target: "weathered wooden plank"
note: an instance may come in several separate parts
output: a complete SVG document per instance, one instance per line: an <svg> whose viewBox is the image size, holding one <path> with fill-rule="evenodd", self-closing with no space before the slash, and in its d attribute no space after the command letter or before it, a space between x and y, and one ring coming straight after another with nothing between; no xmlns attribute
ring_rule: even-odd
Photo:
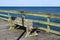
<svg viewBox="0 0 60 40"><path fill-rule="evenodd" d="M8 15L0 14L0 16L4 16L8 17Z"/></svg>
<svg viewBox="0 0 60 40"><path fill-rule="evenodd" d="M45 17L56 18L60 18L60 15L56 14L52 14L44 13L31 13L27 12L29 13L26 12L23 14L27 15L38 16Z"/></svg>
<svg viewBox="0 0 60 40"><path fill-rule="evenodd" d="M56 23L50 22L50 25L58 27L60 27L60 24L58 23Z"/></svg>
<svg viewBox="0 0 60 40"><path fill-rule="evenodd" d="M10 13L19 14L20 14L20 12L12 10L0 10L0 12Z"/></svg>
<svg viewBox="0 0 60 40"><path fill-rule="evenodd" d="M52 33L54 33L60 35L60 32L52 30L49 31Z"/></svg>
<svg viewBox="0 0 60 40"><path fill-rule="evenodd" d="M8 22L8 19L0 17L0 19L7 20Z"/></svg>
<svg viewBox="0 0 60 40"><path fill-rule="evenodd" d="M37 21L39 20L33 20L33 22L41 23L44 24L49 25L60 27L60 24L58 23L56 23L50 22L51 23L49 24L49 22L41 21L42 20Z"/></svg>
<svg viewBox="0 0 60 40"><path fill-rule="evenodd" d="M52 30L49 31L52 33L54 33L60 35L60 32ZM46 31L48 29L40 27L38 29Z"/></svg>

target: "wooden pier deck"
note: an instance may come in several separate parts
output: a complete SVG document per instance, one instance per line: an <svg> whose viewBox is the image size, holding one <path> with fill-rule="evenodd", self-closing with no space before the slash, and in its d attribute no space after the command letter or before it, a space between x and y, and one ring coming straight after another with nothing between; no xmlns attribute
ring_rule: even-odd
<svg viewBox="0 0 60 40"><path fill-rule="evenodd" d="M18 32L9 30L9 23L6 21L0 19L0 40L16 40L22 32ZM24 38L24 36L20 39L22 40L60 40L60 36L50 33L47 33L43 31L40 31L39 35L37 36L32 37Z"/></svg>

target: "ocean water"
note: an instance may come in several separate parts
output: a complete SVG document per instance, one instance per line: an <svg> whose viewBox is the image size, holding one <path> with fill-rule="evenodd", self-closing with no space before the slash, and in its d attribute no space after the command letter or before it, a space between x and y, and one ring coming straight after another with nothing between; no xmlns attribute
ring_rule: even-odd
<svg viewBox="0 0 60 40"><path fill-rule="evenodd" d="M13 10L20 11L33 12L39 12L51 14L60 14L60 7L0 7L0 10ZM25 17L31 19L36 20L40 20L47 21L47 19L43 17L33 16L28 15ZM47 25L43 24L38 24L40 23L33 22L33 26L41 27L46 28L47 28ZM50 21L55 23L59 23L60 25L60 18L58 19L50 18ZM60 33L60 27L50 26L51 31L52 30L59 31ZM21 17L22 16L17 14L17 15L14 14L9 14L12 16L16 16L19 15L17 16ZM0 14L6 14L7 16L7 13L4 13L0 12ZM0 16L1 17L7 18L9 17Z"/></svg>
<svg viewBox="0 0 60 40"><path fill-rule="evenodd" d="M49 13L60 14L60 7L0 7L0 10L13 10L22 11L33 12L40 12Z"/></svg>

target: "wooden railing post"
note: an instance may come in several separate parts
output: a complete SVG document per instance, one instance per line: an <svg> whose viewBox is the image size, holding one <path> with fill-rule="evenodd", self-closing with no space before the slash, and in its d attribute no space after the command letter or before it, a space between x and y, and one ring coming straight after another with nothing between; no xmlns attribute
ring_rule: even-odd
<svg viewBox="0 0 60 40"><path fill-rule="evenodd" d="M21 11L22 17L22 26L24 26L24 22L25 16L24 15L24 11Z"/></svg>
<svg viewBox="0 0 60 40"><path fill-rule="evenodd" d="M47 30L46 30L49 34L50 30L50 24L49 26L50 22L50 17L47 17L47 24L48 22L47 26Z"/></svg>
<svg viewBox="0 0 60 40"><path fill-rule="evenodd" d="M11 31L13 23L12 22L9 10L8 11L8 21L10 25L9 31L10 29Z"/></svg>
<svg viewBox="0 0 60 40"><path fill-rule="evenodd" d="M10 21L11 17L10 16L10 12L8 10L8 21Z"/></svg>

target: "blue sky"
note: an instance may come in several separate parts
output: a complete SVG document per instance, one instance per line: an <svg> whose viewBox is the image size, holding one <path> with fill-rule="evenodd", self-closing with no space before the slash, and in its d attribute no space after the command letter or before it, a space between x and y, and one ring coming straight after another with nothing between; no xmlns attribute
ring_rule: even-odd
<svg viewBox="0 0 60 40"><path fill-rule="evenodd" d="M0 0L0 6L60 6L60 0Z"/></svg>

